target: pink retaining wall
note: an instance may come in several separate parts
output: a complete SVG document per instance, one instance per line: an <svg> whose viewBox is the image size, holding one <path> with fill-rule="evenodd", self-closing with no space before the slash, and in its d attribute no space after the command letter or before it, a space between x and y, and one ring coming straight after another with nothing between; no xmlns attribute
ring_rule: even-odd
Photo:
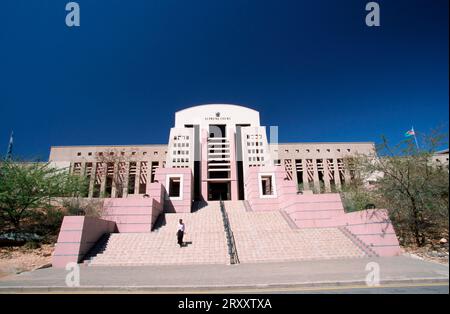
<svg viewBox="0 0 450 314"><path fill-rule="evenodd" d="M150 183L147 187L146 194L147 192L148 198L141 195L134 197L105 199L102 218L115 222L117 226L118 231L122 233L127 232L150 232L159 215L163 211L162 197L163 189L161 183Z"/></svg>
<svg viewBox="0 0 450 314"><path fill-rule="evenodd" d="M54 253L52 259L52 265L55 267L63 267L70 262L79 262L89 250L99 239L104 233L123 232L150 232L159 215L163 210L163 186L159 183L152 183L147 185L147 196L137 195L134 197L105 199L103 205L103 211L101 219L97 218L81 216L66 216L63 221Z"/></svg>
<svg viewBox="0 0 450 314"><path fill-rule="evenodd" d="M395 231L390 221L386 210L378 209L367 210L343 214L336 220L336 224L343 225L355 236L369 247L380 256L392 256L399 255L401 251Z"/></svg>
<svg viewBox="0 0 450 314"><path fill-rule="evenodd" d="M163 187L163 198L164 210L167 212L187 213L191 212L191 209L193 197L193 185L192 173L191 169L187 168L158 168L155 173L155 180L159 182ZM183 177L183 193L181 199L169 199L167 194L168 188L166 185L167 177L170 175L179 175Z"/></svg>
<svg viewBox="0 0 450 314"><path fill-rule="evenodd" d="M116 232L116 226L115 222L97 218L81 216L65 216L63 220L55 249L52 258L52 266L58 268L64 268L67 263L74 262L79 263L83 257L93 246L103 234L108 233Z"/></svg>
<svg viewBox="0 0 450 314"><path fill-rule="evenodd" d="M250 168L247 173L245 180L246 198L254 211L274 210L282 210L286 212L298 228L344 227L354 236L360 240L367 246L380 256L391 256L401 254L399 243L392 225L390 221L386 210L378 209L361 211L350 213L345 213L340 195L336 193L318 194L297 194L296 182L286 180L285 170L278 166L273 167L255 168ZM275 198L261 198L259 192L259 185L258 173L274 173L276 182L277 194Z"/></svg>

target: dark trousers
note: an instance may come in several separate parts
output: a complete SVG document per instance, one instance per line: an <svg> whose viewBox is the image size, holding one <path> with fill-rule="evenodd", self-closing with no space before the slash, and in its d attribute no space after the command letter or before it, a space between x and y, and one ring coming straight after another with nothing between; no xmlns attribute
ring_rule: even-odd
<svg viewBox="0 0 450 314"><path fill-rule="evenodd" d="M183 240L184 232L180 230L177 233L178 244L181 246L183 245Z"/></svg>

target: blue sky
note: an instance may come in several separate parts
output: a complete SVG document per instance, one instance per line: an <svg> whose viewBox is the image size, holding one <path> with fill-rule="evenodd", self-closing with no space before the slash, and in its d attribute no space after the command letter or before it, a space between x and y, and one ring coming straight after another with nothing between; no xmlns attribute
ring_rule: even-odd
<svg viewBox="0 0 450 314"><path fill-rule="evenodd" d="M448 0L412 0L378 1L381 8L381 28L367 27L364 22L366 1L352 0L318 0L312 1L262 0L78 0L81 10L81 27L69 29L65 24L66 0L1 0L0 9L0 153L6 152L10 131L15 130L15 155L27 158L38 157L46 159L51 145L128 144L166 143L175 111L194 105L208 103L230 103L244 105L260 111L262 125L279 125L280 142L347 141L378 141L382 133L395 142L413 125L417 132L426 132L438 126L448 127Z"/></svg>

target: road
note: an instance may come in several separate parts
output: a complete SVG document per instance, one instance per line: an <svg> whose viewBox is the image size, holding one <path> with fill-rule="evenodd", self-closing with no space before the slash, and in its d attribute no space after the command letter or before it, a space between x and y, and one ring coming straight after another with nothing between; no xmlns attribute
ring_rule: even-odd
<svg viewBox="0 0 450 314"><path fill-rule="evenodd" d="M76 293L85 291L87 293L163 293L244 293L371 293L448 293L449 266L401 256L396 257L371 258L274 263L263 263L231 265L195 265L175 266L171 265L132 267L91 267L80 264L79 275L79 288L68 288L66 280L72 274L64 269L46 268L0 279L0 293L29 292L54 292L58 291ZM384 286L373 288L364 285L367 274L366 267L369 262L378 264L381 271L379 280Z"/></svg>
<svg viewBox="0 0 450 314"><path fill-rule="evenodd" d="M160 289L156 290L141 289L134 287L129 289L117 290L100 289L96 291L91 289L87 290L80 288L75 291L71 291L57 290L48 292L44 290L40 292L35 290L31 293L38 293L76 294L166 294L189 294L187 295L198 294L230 295L237 294L449 294L449 283L419 283L417 284L387 284L376 287L370 287L363 285L347 286L305 287L267 288L230 289L216 290L176 290L178 291Z"/></svg>
<svg viewBox="0 0 450 314"><path fill-rule="evenodd" d="M406 285L385 285L378 287L354 286L356 287L332 287L326 288L310 289L294 290L290 292L286 291L274 291L271 293L286 293L303 294L307 293L324 294L449 294L449 284L436 283L438 284L428 284Z"/></svg>

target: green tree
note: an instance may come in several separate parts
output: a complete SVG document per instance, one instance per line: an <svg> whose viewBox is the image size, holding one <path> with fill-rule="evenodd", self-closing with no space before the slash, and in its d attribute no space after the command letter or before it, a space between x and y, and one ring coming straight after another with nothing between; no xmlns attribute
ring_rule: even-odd
<svg viewBox="0 0 450 314"><path fill-rule="evenodd" d="M86 179L80 176L70 175L66 169L58 169L48 163L31 162L27 163L14 161L0 161L0 219L10 223L17 229L19 228L22 220L31 214L32 210L52 207L51 200L57 197L66 197L79 196L85 193L87 186Z"/></svg>
<svg viewBox="0 0 450 314"><path fill-rule="evenodd" d="M394 146L390 145L385 137L377 149L377 153L372 156L359 156L355 165L357 174L369 192L379 208L385 208L389 210L391 218L399 231L405 234L410 233L417 247L425 244L427 232L434 228L445 228L448 233L449 195L449 187L448 166L444 167L438 165L432 161L432 157L439 146L443 145L446 135L434 131L422 137L420 150L413 139L407 139Z"/></svg>
<svg viewBox="0 0 450 314"><path fill-rule="evenodd" d="M344 207L346 212L352 212L377 207L378 201L372 190L358 177L356 177L349 183L343 185L340 191Z"/></svg>

